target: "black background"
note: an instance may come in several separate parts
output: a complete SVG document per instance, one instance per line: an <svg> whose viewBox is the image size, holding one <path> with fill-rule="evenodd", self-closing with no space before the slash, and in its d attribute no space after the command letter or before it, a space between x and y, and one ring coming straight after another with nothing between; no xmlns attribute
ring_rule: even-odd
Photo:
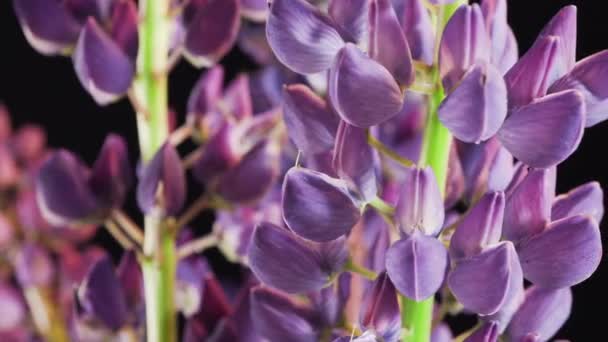
<svg viewBox="0 0 608 342"><path fill-rule="evenodd" d="M14 122L17 126L26 122L33 122L44 126L47 131L49 144L54 147L67 147L80 155L88 162L92 162L107 133L116 132L128 139L133 160L137 152L137 142L135 121L130 105L124 101L105 107L98 107L80 85L73 71L70 59L59 57L49 58L36 53L28 44L24 38L12 10L11 1L0 0L0 98L10 109ZM558 1L552 0L509 0L509 20L519 41L520 53L529 47L544 24L564 5L575 4L578 8L578 49L577 54L579 59L608 47L608 17L603 16L608 8L603 0ZM608 335L604 310L608 309L605 293L608 289L608 261L605 257L599 269L589 280L574 288L574 303L572 316L557 337L580 341L606 341ZM559 167L558 180L558 192L564 192L589 180L598 180L604 189L608 189L608 121L587 130L581 145L575 153ZM181 114L182 120L187 97L200 72L182 61L170 77L170 105ZM232 77L237 71L251 70L256 66L237 51L233 51L223 61ZM102 231L97 239L107 247L116 251L115 246ZM220 264L215 271L234 272L234 267L227 268L228 264ZM608 220L604 220L602 227L605 244ZM202 225L210 221L202 219Z"/></svg>

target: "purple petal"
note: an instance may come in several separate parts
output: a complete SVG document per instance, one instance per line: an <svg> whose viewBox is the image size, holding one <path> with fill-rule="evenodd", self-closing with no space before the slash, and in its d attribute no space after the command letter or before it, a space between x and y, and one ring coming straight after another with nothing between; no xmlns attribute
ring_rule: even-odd
<svg viewBox="0 0 608 342"><path fill-rule="evenodd" d="M87 182L87 170L81 161L75 156L69 152L64 150L58 150L42 165L36 181L37 196L38 204L45 219L55 225L62 225L93 218L98 214L99 204L91 190ZM71 191L64 191L69 188Z"/></svg>
<svg viewBox="0 0 608 342"><path fill-rule="evenodd" d="M80 304L86 312L98 319L111 329L116 330L126 323L127 317L127 305L121 284L116 276L111 262L109 258L103 258L94 264L88 273L83 283L79 286L77 294Z"/></svg>
<svg viewBox="0 0 608 342"><path fill-rule="evenodd" d="M462 166L457 154L455 145L452 145L449 156L448 165L448 170L445 189L444 208L450 208L459 202L464 193L465 187L465 181Z"/></svg>
<svg viewBox="0 0 608 342"><path fill-rule="evenodd" d="M330 285L318 291L308 295L314 308L319 314L324 323L328 325L332 325L339 324L339 322L342 318L343 311L350 295L350 290L352 278L351 274L347 272L343 272L338 276L337 280Z"/></svg>
<svg viewBox="0 0 608 342"><path fill-rule="evenodd" d="M112 208L121 207L124 202L132 182L131 166L129 160L127 145L123 138L114 134L110 134L106 138L98 157L93 167L88 183L91 189L99 201L107 206Z"/></svg>
<svg viewBox="0 0 608 342"><path fill-rule="evenodd" d="M516 242L531 236L544 230L547 223L549 222L551 213L551 207L555 194L555 169L537 169L530 171L508 197L505 212L504 229L503 234L506 239Z"/></svg>
<svg viewBox="0 0 608 342"><path fill-rule="evenodd" d="M17 251L14 262L15 274L17 280L20 286L24 288L35 287L42 287L51 286L55 276L55 266L48 252L41 246L30 243L26 243Z"/></svg>
<svg viewBox="0 0 608 342"><path fill-rule="evenodd" d="M418 229L426 235L433 236L438 234L443 226L444 216L443 200L434 174L430 166L423 169L417 168L409 168L406 170L400 197L396 207L396 214L397 222L403 232L407 234L413 234Z"/></svg>
<svg viewBox="0 0 608 342"><path fill-rule="evenodd" d="M89 18L79 37L73 57L74 68L79 79L84 88L88 91L97 103L101 105L105 105L114 101L127 92L133 80L135 73L135 66L134 62L124 50L106 34L93 18Z"/></svg>
<svg viewBox="0 0 608 342"><path fill-rule="evenodd" d="M407 297L416 301L421 301L431 296L438 291L444 280L445 274L448 267L448 253L444 246L440 241L433 237L426 236L418 232L413 235L405 239L399 240L390 247L387 253L386 260L386 267L388 274L398 291Z"/></svg>
<svg viewBox="0 0 608 342"><path fill-rule="evenodd" d="M461 163L465 180L465 199L471 202L473 202L487 191L489 168L500 146L500 144L497 139L493 138L479 144L465 143L456 140L455 144Z"/></svg>
<svg viewBox="0 0 608 342"><path fill-rule="evenodd" d="M459 7L446 25L439 47L439 65L440 73L444 87L449 92L457 84L466 71L474 64L480 62L489 62L490 58L490 41L484 25L483 16L479 7L477 4L473 4Z"/></svg>
<svg viewBox="0 0 608 342"><path fill-rule="evenodd" d="M302 293L319 290L327 284L334 272L338 270L346 260L342 258L335 259L328 255L319 255L319 246L314 246L304 241L288 230L268 223L261 223L255 230L248 252L250 266L255 275L265 284L290 293Z"/></svg>
<svg viewBox="0 0 608 342"><path fill-rule="evenodd" d="M185 41L185 56L195 67L208 67L215 64L229 51L236 40L240 25L240 8L238 0L211 0L205 2L202 6L198 7L194 17L188 26Z"/></svg>
<svg viewBox="0 0 608 342"><path fill-rule="evenodd" d="M425 8L422 0L401 0L402 3L401 12L396 7L397 15L401 16L401 25L409 45L413 59L419 60L428 65L433 65L435 36L434 30L428 10Z"/></svg>
<svg viewBox="0 0 608 342"><path fill-rule="evenodd" d="M589 127L605 120L608 116L608 88L605 81L608 76L608 51L601 51L586 58L578 62L568 74L553 84L548 92L555 92L567 89L574 89L578 90L584 95L587 109L586 120L586 126Z"/></svg>
<svg viewBox="0 0 608 342"><path fill-rule="evenodd" d="M144 213L148 213L157 208L163 210L163 213L169 216L177 214L183 206L186 198L186 183L185 174L180 157L174 147L170 143L165 143L157 152L151 161L147 164L142 172L137 189L137 201L140 208Z"/></svg>
<svg viewBox="0 0 608 342"><path fill-rule="evenodd" d="M371 0L369 11L369 18L370 22L369 31L369 53L372 58L384 66L395 78L402 86L407 86L413 82L414 74L411 56L408 43L392 6L390 0Z"/></svg>
<svg viewBox="0 0 608 342"><path fill-rule="evenodd" d="M39 0L13 0L15 11L25 37L33 48L44 55L66 54L72 46L76 43L81 26L79 22L73 17L63 3L59 1Z"/></svg>
<svg viewBox="0 0 608 342"><path fill-rule="evenodd" d="M497 322L491 321L484 324L473 332L473 333L464 340L464 342L494 342L498 341L499 332L498 331L498 326Z"/></svg>
<svg viewBox="0 0 608 342"><path fill-rule="evenodd" d="M2 308L1 311L2 315L0 317L0 331L5 332L21 327L27 316L27 311L20 293L9 283L4 280L0 285L0 304Z"/></svg>
<svg viewBox="0 0 608 342"><path fill-rule="evenodd" d="M513 157L505 148L501 146L496 153L489 167L487 185L488 191L504 191L508 186L513 177L515 169Z"/></svg>
<svg viewBox="0 0 608 342"><path fill-rule="evenodd" d="M247 75L242 74L233 80L232 80L225 91L222 105L224 106L223 110L227 111L229 115L238 121L242 120L253 115L252 101L249 86L249 80Z"/></svg>
<svg viewBox="0 0 608 342"><path fill-rule="evenodd" d="M336 145L334 150L333 161L334 168L340 178L345 180L355 187L364 200L370 200L377 195L376 163L379 158L376 151L367 143L367 133L364 129L349 125L348 123L342 121L339 126L336 139Z"/></svg>
<svg viewBox="0 0 608 342"><path fill-rule="evenodd" d="M509 70L505 75L505 80L508 88L509 102L509 107L518 107L528 104L537 98L545 95L549 86L558 78L559 50L561 42L559 38L554 36L548 36L538 39L533 45Z"/></svg>
<svg viewBox="0 0 608 342"><path fill-rule="evenodd" d="M565 322L570 314L572 306L572 293L569 288L553 289L548 289L537 286L533 286L527 289L524 303L520 307L513 318L506 333L510 340L517 341L521 341L527 336L531 334L538 334L538 339L533 341L545 342L552 338Z"/></svg>
<svg viewBox="0 0 608 342"><path fill-rule="evenodd" d="M517 42L512 31L507 22L507 0L483 0L481 6L486 24L486 29L490 36L491 52L491 61L500 71L503 75L517 61L518 55L518 49Z"/></svg>
<svg viewBox="0 0 608 342"><path fill-rule="evenodd" d="M451 331L449 327L446 323L440 323L432 330L430 342L452 342L453 340L453 336Z"/></svg>
<svg viewBox="0 0 608 342"><path fill-rule="evenodd" d="M604 213L603 200L603 192L599 182L590 182L577 187L566 194L561 195L555 198L551 210L551 220L554 221L564 218L581 214L592 216L598 223L601 221Z"/></svg>
<svg viewBox="0 0 608 342"><path fill-rule="evenodd" d="M251 203L263 197L272 186L279 173L279 149L276 143L268 140L264 140L254 147L246 154L238 164L222 175L217 190L218 194L228 201L236 203Z"/></svg>
<svg viewBox="0 0 608 342"><path fill-rule="evenodd" d="M110 35L115 43L130 57L132 61L135 61L137 57L138 47L138 19L137 6L133 0L126 0L118 2L114 5L112 14Z"/></svg>
<svg viewBox="0 0 608 342"><path fill-rule="evenodd" d="M203 184L209 184L215 180L219 176L225 173L233 166L238 163L239 157L233 147L231 140L234 126L224 120L221 125L212 137L207 141L201 156L195 164L192 171L196 180Z"/></svg>
<svg viewBox="0 0 608 342"><path fill-rule="evenodd" d="M398 84L388 70L378 63L367 56L355 46L349 43L338 53L335 63L330 70L328 90L330 100L334 108L344 121L355 126L366 128L383 122L398 114L403 105L403 96Z"/></svg>
<svg viewBox="0 0 608 342"><path fill-rule="evenodd" d="M486 63L475 65L465 73L460 83L455 86L441 104L438 110L439 119L457 139L465 142L478 143L492 137L500 128L507 114L507 91L505 83L499 71L490 64Z"/></svg>
<svg viewBox="0 0 608 342"><path fill-rule="evenodd" d="M572 69L576 61L577 26L577 8L573 4L562 8L545 26L539 35L539 39L548 36L555 36L560 39L560 43L558 51L559 58L560 70L564 73Z"/></svg>
<svg viewBox="0 0 608 342"><path fill-rule="evenodd" d="M466 309L482 315L488 315L496 313L504 304L510 302L508 296L517 292L510 290L513 286L521 286L523 281L521 268L512 242L501 242L501 243L473 257L462 260L451 271L447 279L448 286L456 298Z"/></svg>
<svg viewBox="0 0 608 342"><path fill-rule="evenodd" d="M304 0L272 0L270 7L270 12L267 22L267 39L277 58L290 69L301 74L314 74L329 69L335 56L345 43L335 27L332 21L312 5Z"/></svg>
<svg viewBox="0 0 608 342"><path fill-rule="evenodd" d="M502 128L498 133L498 138L514 157L530 166L538 168L546 168L557 164L565 160L578 146L582 137L585 121L585 107L584 98L580 92L573 90L569 90L546 96L516 110L506 119Z"/></svg>
<svg viewBox="0 0 608 342"><path fill-rule="evenodd" d="M201 117L207 115L212 115L215 113L209 113L215 109L218 101L221 97L222 93L222 88L224 77L224 69L219 65L213 67L202 74L189 96L187 106L187 111L189 118Z"/></svg>
<svg viewBox="0 0 608 342"><path fill-rule="evenodd" d="M597 268L602 257L602 251L601 238L598 224L592 217L578 215L553 222L547 227L545 231L521 243L518 247L518 251L525 278L538 285L549 288L569 287L577 284L588 278Z"/></svg>
<svg viewBox="0 0 608 342"><path fill-rule="evenodd" d="M350 42L357 43L362 42L367 38L368 32L368 26L369 0L331 0L329 2L328 13L335 22L343 36L346 36Z"/></svg>
<svg viewBox="0 0 608 342"><path fill-rule="evenodd" d="M268 15L268 0L240 0L241 14L243 17L255 22L264 22Z"/></svg>
<svg viewBox="0 0 608 342"><path fill-rule="evenodd" d="M122 256L116 271L119 280L124 292L126 302L129 308L132 310L142 306L144 298L143 295L144 288L142 271L139 265L135 252L131 251L125 251Z"/></svg>
<svg viewBox="0 0 608 342"><path fill-rule="evenodd" d="M399 304L397 298L397 293L394 286L386 273L382 272L376 279L364 296L360 311L360 318L362 326L383 335L384 340L398 340L401 330L401 321Z"/></svg>
<svg viewBox="0 0 608 342"><path fill-rule="evenodd" d="M456 229L450 241L450 255L453 260L457 261L463 258L470 257L480 253L484 248L498 243L501 238L503 218L505 206L505 200L503 192L485 194L466 215Z"/></svg>
<svg viewBox="0 0 608 342"><path fill-rule="evenodd" d="M317 342L319 339L319 333L314 325L311 321L312 315L310 308L300 305L285 295L276 291L258 287L253 290L251 296L251 315L255 329L258 333L269 341Z"/></svg>
<svg viewBox="0 0 608 342"><path fill-rule="evenodd" d="M298 168L292 168L287 172L283 185L283 195L282 202L284 219L288 227L302 237L315 241L330 241L348 233L358 221L361 215L359 206L353 200L350 195L345 182L314 171Z"/></svg>
<svg viewBox="0 0 608 342"><path fill-rule="evenodd" d="M306 86L302 84L293 84L285 87L283 91L283 115L288 134L299 150L306 152L315 154L330 150L333 148L339 121L338 116L334 113L326 102Z"/></svg>

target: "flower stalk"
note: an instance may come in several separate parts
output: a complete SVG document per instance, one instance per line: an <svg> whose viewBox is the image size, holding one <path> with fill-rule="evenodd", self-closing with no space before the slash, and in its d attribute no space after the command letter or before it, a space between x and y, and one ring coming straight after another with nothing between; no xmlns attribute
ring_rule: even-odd
<svg viewBox="0 0 608 342"><path fill-rule="evenodd" d="M141 157L144 163L148 162L168 137L168 77L167 73L170 29L169 0L145 0L140 3L140 17L142 21L139 30L139 53L137 63L137 75L133 86L136 99L144 108L137 109L137 123ZM140 261L143 270L146 306L146 329L148 342L177 341L177 328L174 303L176 258L175 238L173 232L165 227L162 221L152 217L145 217L144 257Z"/></svg>

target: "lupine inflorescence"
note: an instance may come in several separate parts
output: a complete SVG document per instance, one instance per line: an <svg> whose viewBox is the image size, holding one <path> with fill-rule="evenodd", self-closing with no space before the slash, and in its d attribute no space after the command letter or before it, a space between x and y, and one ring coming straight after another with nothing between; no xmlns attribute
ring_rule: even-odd
<svg viewBox="0 0 608 342"><path fill-rule="evenodd" d="M570 315L573 297L569 288L591 277L603 256L599 226L603 213L603 193L597 181L584 184L564 194L556 194L557 166L576 150L586 129L608 118L608 54L606 50L576 61L576 6L565 6L546 24L529 50L521 53L507 19L507 0L483 0L478 5L462 0L142 0L12 0L25 38L41 54L71 56L80 83L100 106L128 97L136 111L141 154L137 167L131 164L126 141L109 133L94 164L89 165L67 149L46 149L43 130L29 125L11 133L8 111L0 108L0 245L4 248L0 298L5 314L0 319L0 336L3 340L94 341L228 341L514 341L546 341L553 337ZM183 125L168 108L168 74L183 56L194 66L206 68L190 95ZM242 265L242 284L225 284L214 273L201 252L216 246L229 261ZM218 63L234 44L261 67L225 82L225 69ZM85 245L97 226L104 226L126 251L117 267L103 250ZM443 321L447 315L477 315L478 323L457 337ZM210 233L201 237L193 219L204 210L213 210L216 218ZM133 191L143 219L133 220L121 209ZM201 194L193 203L187 203L188 186ZM186 139L196 147L183 154Z"/></svg>

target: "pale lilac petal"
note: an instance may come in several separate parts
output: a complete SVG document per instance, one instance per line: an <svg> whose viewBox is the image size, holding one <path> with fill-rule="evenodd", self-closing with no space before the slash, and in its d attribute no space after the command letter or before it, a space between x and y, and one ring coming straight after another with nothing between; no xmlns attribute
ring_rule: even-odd
<svg viewBox="0 0 608 342"><path fill-rule="evenodd" d="M268 13L268 0L240 0L241 14L243 17L256 22L263 22L267 19Z"/></svg>
<svg viewBox="0 0 608 342"><path fill-rule="evenodd" d="M463 342L494 342L498 341L499 332L498 331L498 326L497 322L493 321L487 322L477 329L469 336Z"/></svg>
<svg viewBox="0 0 608 342"><path fill-rule="evenodd" d="M481 2L481 7L484 17L486 25L486 29L490 36L491 52L491 61L500 71L503 75L517 61L518 55L518 49L517 42L513 33L507 22L507 0L485 0Z"/></svg>
<svg viewBox="0 0 608 342"><path fill-rule="evenodd" d="M435 34L434 29L429 12L425 6L424 8L423 0L400 0L403 6L395 7L397 14L400 19L401 25L409 45L413 59L421 61L428 65L432 65L434 57Z"/></svg>
<svg viewBox="0 0 608 342"><path fill-rule="evenodd" d="M542 168L553 166L563 161L575 151L581 141L585 122L585 108L584 97L579 91L569 90L545 96L511 113L507 118L498 133L498 137L501 142L513 156L531 167Z"/></svg>
<svg viewBox="0 0 608 342"><path fill-rule="evenodd" d="M395 287L386 273L387 272L381 272L364 296L360 311L360 320L363 327L370 329L382 335L386 341L398 340L401 330L401 318L399 304Z"/></svg>
<svg viewBox="0 0 608 342"><path fill-rule="evenodd" d="M602 258L602 251L601 238L598 224L592 217L578 215L553 222L547 227L545 231L521 243L518 247L518 251L525 278L538 285L549 288L569 287L577 284L590 277L597 268Z"/></svg>
<svg viewBox="0 0 608 342"><path fill-rule="evenodd" d="M418 232L413 235L405 239L400 240L393 244L389 249L386 256L386 268L389 276L395 286L400 293L413 300L420 301L428 298L438 291L443 283L448 266L448 253L445 247L440 241L433 237L426 236Z"/></svg>
<svg viewBox="0 0 608 342"><path fill-rule="evenodd" d="M539 35L539 40L546 36L555 36L560 39L560 43L558 51L559 57L560 71L564 73L572 69L576 61L577 27L577 8L573 4L562 8L545 26Z"/></svg>
<svg viewBox="0 0 608 342"><path fill-rule="evenodd" d="M465 142L476 143L489 139L498 131L507 115L507 91L505 83L499 71L489 63L476 64L467 71L460 83L456 85L442 102L438 110L439 119L457 139Z"/></svg>
<svg viewBox="0 0 608 342"><path fill-rule="evenodd" d="M590 182L577 187L565 194L556 197L551 208L551 218L553 221L576 215L583 214L591 216L599 223L602 219L604 213L603 198L603 190L598 182Z"/></svg>
<svg viewBox="0 0 608 342"><path fill-rule="evenodd" d="M277 58L290 69L301 74L314 74L329 69L336 55L344 43L332 21L312 5L304 0L272 0L270 7L270 12L267 22L266 30L268 41Z"/></svg>
<svg viewBox="0 0 608 342"><path fill-rule="evenodd" d="M364 42L368 34L368 15L370 0L329 0L328 12L331 17L339 28L342 35L347 37L348 41L355 43Z"/></svg>
<svg viewBox="0 0 608 342"><path fill-rule="evenodd" d="M288 227L302 237L315 241L326 241L333 240L349 232L358 221L361 215L358 205L354 202L344 181L329 177L321 173L300 168L292 168L287 172L283 185L283 216Z"/></svg>
<svg viewBox="0 0 608 342"><path fill-rule="evenodd" d="M514 174L515 168L513 157L505 148L501 146L496 153L493 160L490 165L488 173L487 190L490 191L504 191L508 186Z"/></svg>
<svg viewBox="0 0 608 342"><path fill-rule="evenodd" d="M401 229L406 234L413 234L416 230L420 230L426 235L435 235L439 233L443 225L444 219L444 213L443 202L437 181L433 172L429 166L424 169L416 168L410 168L406 170L400 197L396 207L396 213L397 223Z"/></svg>

